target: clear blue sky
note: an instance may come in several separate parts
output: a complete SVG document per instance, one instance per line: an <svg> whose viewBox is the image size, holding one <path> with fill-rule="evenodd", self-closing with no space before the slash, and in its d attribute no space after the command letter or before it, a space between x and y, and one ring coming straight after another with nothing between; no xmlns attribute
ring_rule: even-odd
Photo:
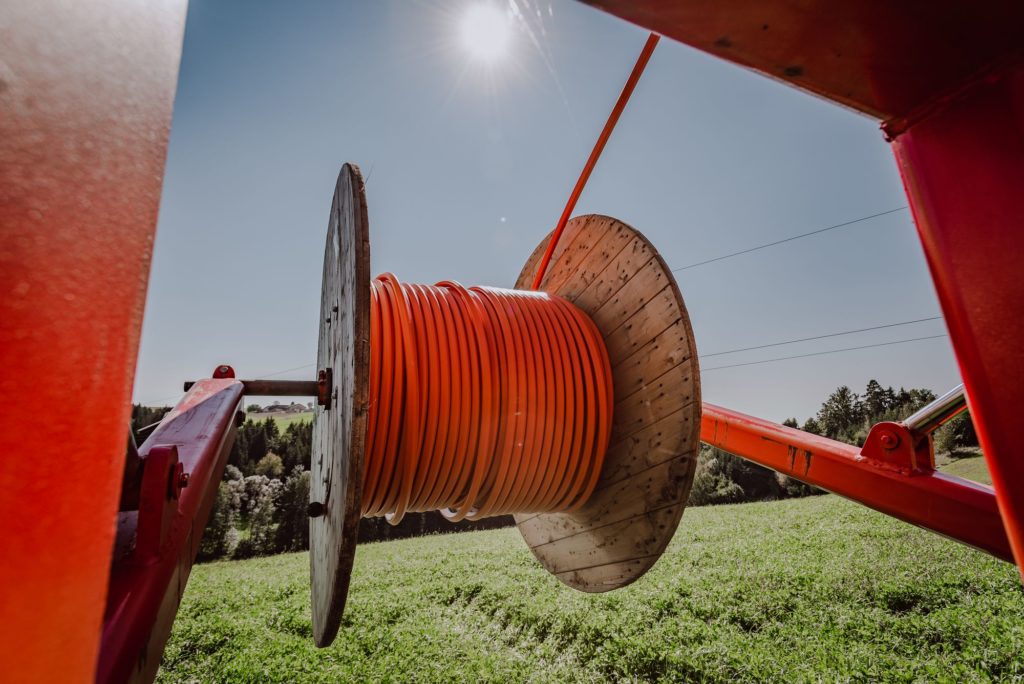
<svg viewBox="0 0 1024 684"><path fill-rule="evenodd" d="M259 2L193 0L190 5L135 391L135 401L173 403L183 380L208 375L217 363L230 362L242 376L259 376L315 362L322 252L333 183L343 161L357 162L367 177L373 272L390 271L413 283L453 278L468 284L510 286L536 243L551 229L647 33L577 2L518 0L534 38L517 25L506 58L486 69L459 41L459 20L468 2ZM662 40L576 210L616 216L646 233L671 266L679 266L907 204L893 160L875 122L673 42ZM706 353L937 315L939 308L908 211L676 274L693 320L699 352ZM813 415L826 394L841 383L860 391L868 380L944 391L960 381L948 341L942 339L710 372L703 376L704 399L774 420ZM707 359L706 367L945 333L940 321ZM312 366L279 377L313 377Z"/></svg>

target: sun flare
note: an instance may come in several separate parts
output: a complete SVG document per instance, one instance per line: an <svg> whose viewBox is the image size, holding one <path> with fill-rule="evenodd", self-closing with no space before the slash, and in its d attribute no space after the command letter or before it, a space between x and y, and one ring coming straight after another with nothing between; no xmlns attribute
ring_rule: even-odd
<svg viewBox="0 0 1024 684"><path fill-rule="evenodd" d="M470 56L481 62L493 64L500 60L507 54L512 32L511 17L494 3L484 0L480 0L468 5L460 21L460 36L463 47Z"/></svg>

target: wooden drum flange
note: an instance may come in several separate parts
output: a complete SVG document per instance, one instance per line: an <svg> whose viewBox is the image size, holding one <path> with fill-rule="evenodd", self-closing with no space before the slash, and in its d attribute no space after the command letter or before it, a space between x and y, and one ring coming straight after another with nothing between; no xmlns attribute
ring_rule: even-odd
<svg viewBox="0 0 1024 684"><path fill-rule="evenodd" d="M535 556L551 573L573 588L589 592L603 592L630 584L652 567L674 535L687 501L695 473L699 443L701 398L698 362L692 328L679 288L663 259L644 236L626 224L606 216L591 215L572 218L560 240L540 289L568 299L592 318L605 340L613 371L615 405L611 441L596 490L584 507L568 513L524 514L514 516L519 529ZM551 234L536 249L517 279L516 288L529 289Z"/></svg>
<svg viewBox="0 0 1024 684"><path fill-rule="evenodd" d="M333 641L341 622L355 553L362 495L362 484L369 384L370 322L370 287L368 223L363 179L357 166L345 163L337 179L330 215L323 270L320 328L317 359L318 369L331 369L332 383L330 409L318 406L314 414L310 493L311 501L324 503L323 514L310 519L310 551L313 633L317 646L327 646Z"/></svg>

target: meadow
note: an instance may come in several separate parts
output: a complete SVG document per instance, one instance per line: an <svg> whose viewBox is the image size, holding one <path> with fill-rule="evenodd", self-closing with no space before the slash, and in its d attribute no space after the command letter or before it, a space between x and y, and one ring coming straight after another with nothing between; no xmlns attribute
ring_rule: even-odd
<svg viewBox="0 0 1024 684"><path fill-rule="evenodd" d="M311 639L307 553L195 566L157 680L161 682L393 682L816 681L982 681L1024 679L1024 593L1015 567L969 548L831 495L781 501L689 508L670 547L651 572L630 587L608 594L588 595L566 588L537 564L514 528L360 545L341 634L331 647L317 650ZM968 458L945 467L985 479L981 458Z"/></svg>
<svg viewBox="0 0 1024 684"><path fill-rule="evenodd" d="M279 430L283 432L291 423L306 422L312 422L314 414L313 410L304 412L292 413L250 413L246 415L248 419L256 421L261 421L267 418L272 418L277 425Z"/></svg>

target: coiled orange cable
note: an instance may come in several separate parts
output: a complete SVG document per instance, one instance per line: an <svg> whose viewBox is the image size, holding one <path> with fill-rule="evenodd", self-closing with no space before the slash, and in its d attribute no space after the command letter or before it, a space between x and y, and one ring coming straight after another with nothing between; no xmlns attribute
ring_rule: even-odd
<svg viewBox="0 0 1024 684"><path fill-rule="evenodd" d="M586 502L596 485L610 437L612 414L612 379L606 347L593 321L568 301L548 293L479 287L466 288L449 280L433 286L405 284L389 273L372 282L370 392L362 509L363 516L385 515L395 525L407 512L439 509L452 521L512 513L568 511Z"/></svg>

